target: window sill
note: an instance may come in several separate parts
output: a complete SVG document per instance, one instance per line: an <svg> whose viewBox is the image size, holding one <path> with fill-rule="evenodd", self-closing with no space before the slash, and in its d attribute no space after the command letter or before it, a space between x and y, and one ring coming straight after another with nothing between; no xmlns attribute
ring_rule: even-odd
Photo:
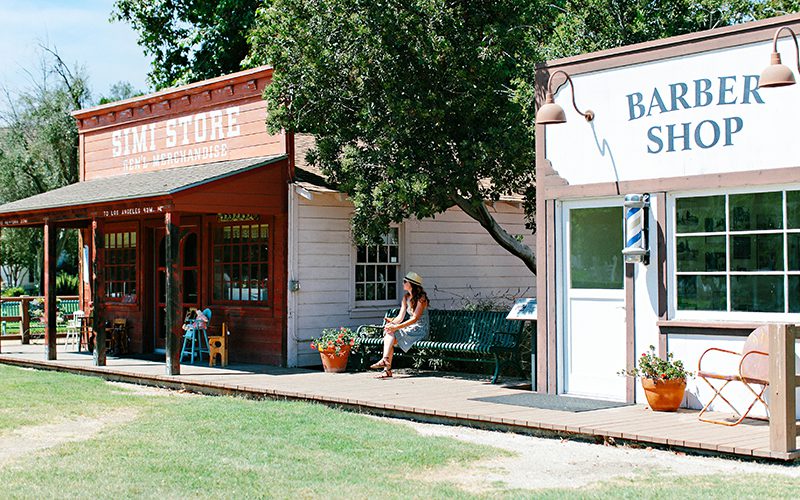
<svg viewBox="0 0 800 500"><path fill-rule="evenodd" d="M350 310L350 319L357 319L383 317L389 309L396 306L392 304L385 304L387 305L365 306L355 307Z"/></svg>
<svg viewBox="0 0 800 500"><path fill-rule="evenodd" d="M712 320L676 320L660 320L655 323L659 328L702 328L725 329L739 330L744 329L754 329L764 324L773 323L769 321L759 322L747 322Z"/></svg>

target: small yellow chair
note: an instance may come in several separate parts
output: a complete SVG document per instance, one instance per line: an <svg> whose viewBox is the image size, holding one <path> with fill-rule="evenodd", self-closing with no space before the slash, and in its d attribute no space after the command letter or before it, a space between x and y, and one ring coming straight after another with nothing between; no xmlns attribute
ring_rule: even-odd
<svg viewBox="0 0 800 500"><path fill-rule="evenodd" d="M223 368L228 365L228 337L230 334L225 323L223 323L221 329L222 335L218 336L208 336L209 354L209 366L214 367L216 363L217 354L219 354L221 360L220 364Z"/></svg>

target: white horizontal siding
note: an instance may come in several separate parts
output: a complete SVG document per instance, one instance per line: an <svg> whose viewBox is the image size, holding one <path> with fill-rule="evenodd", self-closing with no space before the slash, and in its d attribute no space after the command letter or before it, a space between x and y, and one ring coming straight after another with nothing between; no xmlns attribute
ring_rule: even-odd
<svg viewBox="0 0 800 500"><path fill-rule="evenodd" d="M501 248L477 223L455 208L430 219L406 222L402 234L403 254L402 273L413 270L424 276L426 288L435 308L460 308L468 301L491 298L501 301L514 297L535 295L535 278L520 260ZM296 294L297 309L294 338L297 366L320 365L319 354L310 349L309 340L318 335L324 327L355 326L380 321L386 308L382 307L352 311L352 248L349 218L352 212L352 206L337 195L315 193L311 201L299 196L296 215L297 253L297 270L292 278L300 281L300 289ZM525 228L521 209L503 202L489 208L500 224L512 234L526 234L524 241L533 248L535 241Z"/></svg>

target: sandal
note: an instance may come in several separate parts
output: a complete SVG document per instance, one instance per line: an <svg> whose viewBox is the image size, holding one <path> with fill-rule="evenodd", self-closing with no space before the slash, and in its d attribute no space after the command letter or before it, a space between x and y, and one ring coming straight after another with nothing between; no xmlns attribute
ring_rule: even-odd
<svg viewBox="0 0 800 500"><path fill-rule="evenodd" d="M386 358L382 358L377 362L375 363L370 366L370 369L379 369L383 368L385 369L390 367Z"/></svg>
<svg viewBox="0 0 800 500"><path fill-rule="evenodd" d="M393 377L392 370L389 368L384 368L384 369L380 374L375 377L378 379L386 379L391 378Z"/></svg>

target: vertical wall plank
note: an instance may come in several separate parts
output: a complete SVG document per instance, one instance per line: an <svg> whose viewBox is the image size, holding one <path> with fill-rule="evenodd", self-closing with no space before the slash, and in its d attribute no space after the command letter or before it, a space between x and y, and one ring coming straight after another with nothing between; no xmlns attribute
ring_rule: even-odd
<svg viewBox="0 0 800 500"><path fill-rule="evenodd" d="M658 305L657 303L659 320L667 320L668 300L668 290L667 285L668 281L667 270L667 241L666 243L667 224L666 193L662 192L658 193L651 193L651 200L655 199L656 203L656 210L654 211L657 235L656 242L656 249L657 258L655 263L658 273ZM658 351L660 357L666 359L668 352L668 339L666 333L659 332Z"/></svg>
<svg viewBox="0 0 800 500"><path fill-rule="evenodd" d="M102 219L94 219L92 223L92 327L95 340L94 344L93 361L95 366L106 366L106 334L104 326L104 318L103 299L105 292L105 285L103 273L104 261L103 249L105 248L104 241L104 229Z"/></svg>
<svg viewBox="0 0 800 500"><path fill-rule="evenodd" d="M546 210L547 224L546 228L547 244L545 253L548 257L546 277L547 281L547 330L548 334L547 351L547 383L548 393L555 394L558 390L558 370L559 364L557 358L557 323L562 320L557 317L556 272L564 272L556 268L556 205L554 200L546 200Z"/></svg>
<svg viewBox="0 0 800 500"><path fill-rule="evenodd" d="M166 344L166 370L168 375L180 375L180 349L181 327L181 303L180 299L181 279L179 265L180 227L180 214L168 211L165 215L166 239Z"/></svg>
<svg viewBox="0 0 800 500"><path fill-rule="evenodd" d="M635 332L635 268L636 264L625 264L625 302L626 324L626 369L631 370L635 367L636 359ZM633 377L626 377L626 400L629 404L635 402L635 387L636 379Z"/></svg>
<svg viewBox="0 0 800 500"><path fill-rule="evenodd" d="M769 326L769 349L770 366L769 370L770 420L770 448L771 452L786 453L796 449L796 429L795 358L795 328L784 324L780 325L773 324Z"/></svg>
<svg viewBox="0 0 800 500"><path fill-rule="evenodd" d="M57 230L53 221L48 219L44 225L44 271L43 275L44 291L45 345L45 354L47 360L57 360L57 326L56 322L57 314L55 277L56 273L56 234Z"/></svg>

